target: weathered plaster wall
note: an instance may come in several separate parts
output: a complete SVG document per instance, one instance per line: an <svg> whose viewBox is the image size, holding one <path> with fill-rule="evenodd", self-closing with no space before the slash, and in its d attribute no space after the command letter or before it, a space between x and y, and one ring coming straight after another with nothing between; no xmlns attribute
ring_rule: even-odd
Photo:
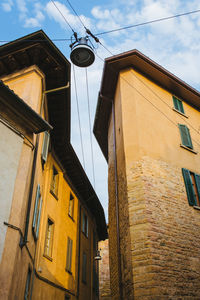
<svg viewBox="0 0 200 300"><path fill-rule="evenodd" d="M1 260L7 228L4 224L4 221L9 222L10 213L15 183L18 167L19 160L23 143L23 139L4 124L0 122L0 154L1 152L0 159L1 176L0 185L0 263Z"/></svg>

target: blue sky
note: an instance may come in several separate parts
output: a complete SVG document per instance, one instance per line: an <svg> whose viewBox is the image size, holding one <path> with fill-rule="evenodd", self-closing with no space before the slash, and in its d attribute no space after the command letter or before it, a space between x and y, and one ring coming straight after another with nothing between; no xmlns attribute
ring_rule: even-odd
<svg viewBox="0 0 200 300"><path fill-rule="evenodd" d="M114 54L116 54L136 48L155 61L200 91L200 34L200 12L182 17L139 27L127 30L99 36L102 43ZM75 9L85 25L94 33L102 32L118 28L195 10L200 9L200 4L199 0L133 0L81 1L69 0ZM69 39L73 33L51 1L41 0L1 0L0 5L0 22L1 28L0 41L10 41L40 29L43 29L50 39ZM93 185L90 145L89 125L85 73L85 69L75 68L77 84L79 106L83 140L85 164L86 172ZM95 45L98 56L92 66L88 68L88 72L90 107L91 119L93 128L93 123L101 77L103 64L102 60L111 55L100 45ZM107 216L107 165L94 138L93 139L95 178L95 189L104 208ZM80 136L78 124L77 110L75 98L73 76L72 77L72 143L82 163L83 161L80 144ZM67 0L53 1L79 36L85 36L84 28L69 6ZM70 50L68 41L63 42L55 42L56 46L62 51L65 56L69 59Z"/></svg>

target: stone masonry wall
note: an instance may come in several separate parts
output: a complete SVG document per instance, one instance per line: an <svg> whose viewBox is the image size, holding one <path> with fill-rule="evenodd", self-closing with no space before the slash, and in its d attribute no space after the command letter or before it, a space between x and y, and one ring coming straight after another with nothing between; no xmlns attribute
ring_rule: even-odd
<svg viewBox="0 0 200 300"><path fill-rule="evenodd" d="M155 160L148 157L144 157L139 161L133 163L131 167L127 170L127 183L130 224L131 244L133 271L134 293L134 299L138 300L140 299L144 300L148 299L157 300L168 299L172 300L179 299L200 299L200 211L189 206L182 175L181 168L160 160Z"/></svg>
<svg viewBox="0 0 200 300"><path fill-rule="evenodd" d="M99 261L99 299L102 300L111 300L110 280L110 276L109 257L109 249L108 238L107 240L99 242L99 247L102 260Z"/></svg>

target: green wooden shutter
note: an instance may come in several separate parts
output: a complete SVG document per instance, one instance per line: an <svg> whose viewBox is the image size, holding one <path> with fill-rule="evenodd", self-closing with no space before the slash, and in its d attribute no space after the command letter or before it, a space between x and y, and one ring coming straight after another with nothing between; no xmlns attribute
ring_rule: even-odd
<svg viewBox="0 0 200 300"><path fill-rule="evenodd" d="M179 110L178 101L177 102L178 99L174 96L173 97L174 108L178 110Z"/></svg>
<svg viewBox="0 0 200 300"><path fill-rule="evenodd" d="M185 114L182 101L177 98L174 96L173 97L174 108L184 114Z"/></svg>
<svg viewBox="0 0 200 300"><path fill-rule="evenodd" d="M45 130L44 135L43 144L41 156L42 156L42 160L45 162L46 162L48 153L48 149L49 145L50 134L46 131Z"/></svg>
<svg viewBox="0 0 200 300"><path fill-rule="evenodd" d="M36 238L38 238L39 231L40 219L41 215L42 201L42 197L40 200L40 205L39 210L37 223L36 228Z"/></svg>
<svg viewBox="0 0 200 300"><path fill-rule="evenodd" d="M186 125L178 124L181 136L182 144L187 147L193 149L193 147L190 134L188 127Z"/></svg>
<svg viewBox="0 0 200 300"><path fill-rule="evenodd" d="M195 178L196 186L197 186L197 190L199 198L200 200L200 175L196 174L194 174Z"/></svg>
<svg viewBox="0 0 200 300"><path fill-rule="evenodd" d="M33 221L32 228L35 229L36 225L37 214L38 208L38 203L40 196L40 186L38 183L36 194L35 205L34 212Z"/></svg>
<svg viewBox="0 0 200 300"><path fill-rule="evenodd" d="M190 206L198 205L196 203L196 198L194 190L192 183L191 177L190 175L190 171L186 169L182 168L182 172L185 184L188 200Z"/></svg>

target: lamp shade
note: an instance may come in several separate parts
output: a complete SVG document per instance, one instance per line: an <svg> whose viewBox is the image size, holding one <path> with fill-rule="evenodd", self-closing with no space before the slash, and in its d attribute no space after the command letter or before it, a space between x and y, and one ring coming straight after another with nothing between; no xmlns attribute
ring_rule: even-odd
<svg viewBox="0 0 200 300"><path fill-rule="evenodd" d="M92 48L88 45L87 40L85 37L84 38L80 38L80 39L72 48L71 55L70 53L70 58L73 64L80 67L87 67L91 65L94 61L95 60L95 56Z"/></svg>

